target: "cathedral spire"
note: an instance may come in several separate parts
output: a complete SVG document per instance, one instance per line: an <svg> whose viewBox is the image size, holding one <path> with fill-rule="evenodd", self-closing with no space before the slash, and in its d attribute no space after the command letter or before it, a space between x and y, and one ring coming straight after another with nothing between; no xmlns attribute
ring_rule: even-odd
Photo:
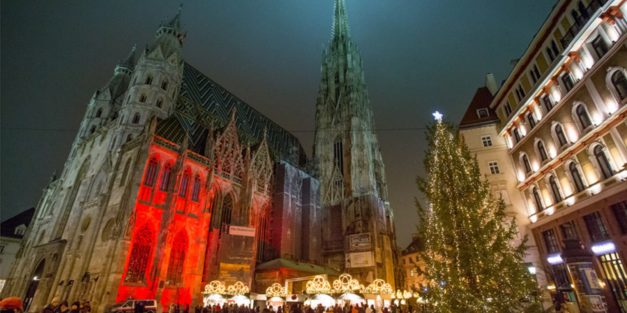
<svg viewBox="0 0 627 313"><path fill-rule="evenodd" d="M135 55L136 47L137 45L135 44L132 49L127 58L119 61L118 63L118 67L126 68L127 69L131 71L134 69L135 63Z"/></svg>
<svg viewBox="0 0 627 313"><path fill-rule="evenodd" d="M333 39L337 38L340 39L346 39L350 38L349 26L348 25L348 20L345 7L345 0L335 0L334 18L333 27Z"/></svg>

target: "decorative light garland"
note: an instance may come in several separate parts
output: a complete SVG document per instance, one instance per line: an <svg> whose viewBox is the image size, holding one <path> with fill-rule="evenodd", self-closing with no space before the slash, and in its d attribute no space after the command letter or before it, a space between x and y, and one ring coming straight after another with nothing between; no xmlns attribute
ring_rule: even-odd
<svg viewBox="0 0 627 313"><path fill-rule="evenodd" d="M267 288L266 291L266 296L267 298L278 297L286 297L287 295L287 288L286 288L281 285L277 283L274 283L274 284Z"/></svg>
<svg viewBox="0 0 627 313"><path fill-rule="evenodd" d="M319 275L315 276L313 280L307 282L306 287L306 293L309 294L327 294L331 293L331 287L328 281L323 277Z"/></svg>
<svg viewBox="0 0 627 313"><path fill-rule="evenodd" d="M241 281L237 281L234 285L229 286L227 289L226 294L233 295L244 295L248 293L249 293L249 288L242 283Z"/></svg>
<svg viewBox="0 0 627 313"><path fill-rule="evenodd" d="M201 293L206 294L225 294L225 290L226 290L225 286L219 281L214 280L205 286L205 291Z"/></svg>
<svg viewBox="0 0 627 313"><path fill-rule="evenodd" d="M381 279L376 279L366 288L365 289L363 293L366 294L377 294L381 295L385 294L389 294L393 295L394 293L393 289L392 289L390 284Z"/></svg>

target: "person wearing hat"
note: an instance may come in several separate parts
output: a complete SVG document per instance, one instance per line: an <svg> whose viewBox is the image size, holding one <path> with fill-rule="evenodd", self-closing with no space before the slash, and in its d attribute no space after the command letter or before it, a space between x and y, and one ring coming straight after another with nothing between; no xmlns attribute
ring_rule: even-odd
<svg viewBox="0 0 627 313"><path fill-rule="evenodd" d="M58 297L54 297L49 305L48 305L43 309L42 313L61 313L60 303L60 299Z"/></svg>

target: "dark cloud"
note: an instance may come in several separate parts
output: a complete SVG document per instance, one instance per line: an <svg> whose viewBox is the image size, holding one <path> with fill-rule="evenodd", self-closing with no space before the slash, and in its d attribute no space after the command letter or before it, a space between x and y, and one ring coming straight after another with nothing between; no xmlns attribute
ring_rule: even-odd
<svg viewBox="0 0 627 313"><path fill-rule="evenodd" d="M500 81L510 72L510 60L520 56L549 13L554 1L542 0L513 1L493 0L456 1L378 0L346 0L353 40L361 49L381 147L386 167L392 205L395 211L399 243L403 247L408 244L416 222L414 199L418 195L414 178L422 172L422 158L425 145L423 126L432 119L430 112L438 110L452 121L459 121L477 87L482 87L485 73L493 72ZM1 198L2 220L37 204L42 191L54 169L62 169L91 95L110 78L117 61L126 56L135 43L142 47L151 42L160 21L175 14L178 3L171 1L3 1L1 16L2 70ZM286 128L295 131L310 154L313 142L314 110L319 81L322 46L330 39L333 0L213 0L186 2L183 9L183 22L188 35L183 54L188 62Z"/></svg>

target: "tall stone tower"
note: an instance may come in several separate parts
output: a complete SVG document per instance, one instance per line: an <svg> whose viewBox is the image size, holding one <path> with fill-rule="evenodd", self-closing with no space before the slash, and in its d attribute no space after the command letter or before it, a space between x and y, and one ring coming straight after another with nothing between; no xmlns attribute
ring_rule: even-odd
<svg viewBox="0 0 627 313"><path fill-rule="evenodd" d="M316 106L316 126L314 154L319 166L323 212L323 232L323 254L327 265L360 277L361 282L370 282L374 279L381 278L394 285L394 266L398 259L392 210L389 205L384 167L377 138L374 129L374 120L367 89L361 56L350 35L344 0L336 0L332 38L327 49L322 53L321 81Z"/></svg>

